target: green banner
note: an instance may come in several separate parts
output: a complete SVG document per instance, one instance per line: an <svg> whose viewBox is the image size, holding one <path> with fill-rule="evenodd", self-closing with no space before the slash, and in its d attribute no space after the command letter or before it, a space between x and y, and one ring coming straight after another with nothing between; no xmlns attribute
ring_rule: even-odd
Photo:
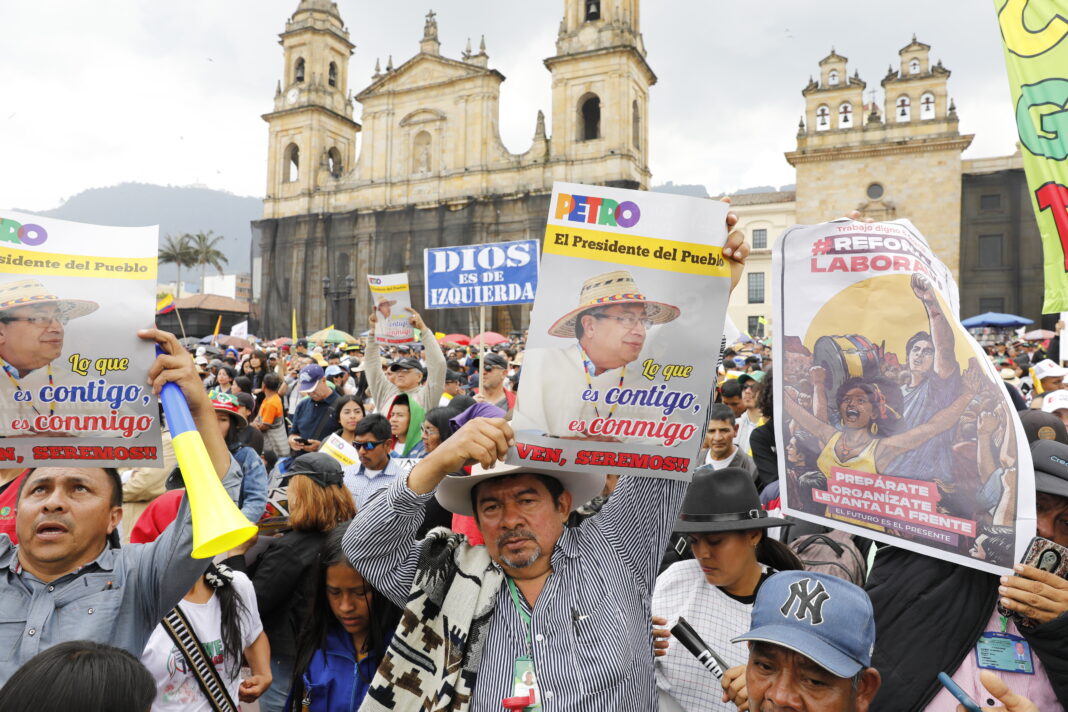
<svg viewBox="0 0 1068 712"><path fill-rule="evenodd" d="M1043 313L1068 312L1068 146L1068 0L994 0L1001 31L1022 153L1033 206L1043 243L1045 290Z"/></svg>

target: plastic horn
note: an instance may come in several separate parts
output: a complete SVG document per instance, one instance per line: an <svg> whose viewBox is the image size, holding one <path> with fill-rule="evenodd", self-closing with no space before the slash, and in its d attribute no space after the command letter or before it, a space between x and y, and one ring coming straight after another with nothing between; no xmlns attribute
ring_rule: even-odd
<svg viewBox="0 0 1068 712"><path fill-rule="evenodd" d="M672 635L677 639L696 657L698 661L719 679L723 678L724 672L728 667L726 662L710 649L688 622L680 616L675 626L671 628Z"/></svg>
<svg viewBox="0 0 1068 712"><path fill-rule="evenodd" d="M184 481L192 518L193 534L192 558L209 558L234 548L257 534L257 527L244 516L228 495L221 482L192 417L186 398L177 384L168 382L162 388L160 398L172 437L172 443Z"/></svg>

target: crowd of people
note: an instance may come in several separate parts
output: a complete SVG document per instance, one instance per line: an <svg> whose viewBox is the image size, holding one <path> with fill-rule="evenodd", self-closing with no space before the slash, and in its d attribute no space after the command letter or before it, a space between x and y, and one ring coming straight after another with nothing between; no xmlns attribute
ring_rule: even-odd
<svg viewBox="0 0 1068 712"><path fill-rule="evenodd" d="M1068 582L1048 571L1021 565L1004 578L789 518L781 514L773 380L777 367L768 344L748 343L705 355L721 364L699 464L690 481L609 473L599 475L502 464L515 439L510 423L523 366L523 338L489 350L441 346L418 313L411 311L419 342L400 345L288 343L186 351L170 333L141 332L164 350L148 373L155 390L170 381L182 388L217 475L245 518L261 523L259 536L210 561L193 560L191 512L165 429L165 468L132 470L49 468L4 471L0 498L11 496L15 517L0 524L0 681L0 709L233 710L252 702L265 712L365 710L661 710L956 711L957 700L936 679L941 671L985 709L1050 712L1068 703ZM1038 535L1068 547L1068 371L1051 358L1057 349L1009 341L989 347L1034 452ZM785 461L817 488L821 472L806 431L787 432ZM789 378L791 407L820 379L815 371ZM710 652L694 652L671 631L684 618ZM749 249L734 232L726 248L736 280ZM909 447L901 437L879 455L888 466ZM858 388L848 396L876 407L874 393ZM785 348L774 352L788 373L795 364ZM645 320L634 317L625 328L644 332ZM981 545L997 546L995 529Z"/></svg>

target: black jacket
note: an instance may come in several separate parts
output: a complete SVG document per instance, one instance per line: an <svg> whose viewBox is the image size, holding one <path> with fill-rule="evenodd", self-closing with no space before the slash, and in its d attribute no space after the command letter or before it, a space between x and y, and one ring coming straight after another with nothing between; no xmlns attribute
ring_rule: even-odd
<svg viewBox="0 0 1068 712"><path fill-rule="evenodd" d="M924 709L941 688L936 675L943 670L952 675L971 651L989 621L997 599L998 577L951 563L893 547L880 548L866 585L875 613L876 641L872 664L882 675L882 686L871 708L872 712L918 712ZM1068 702L1068 613L1050 622L1022 633L1045 667L1052 687L1062 705Z"/></svg>
<svg viewBox="0 0 1068 712"><path fill-rule="evenodd" d="M766 423L757 427L751 432L749 442L753 460L757 467L758 472L756 482L758 491L762 492L770 483L778 480L779 475L775 439L774 421L770 419Z"/></svg>
<svg viewBox="0 0 1068 712"><path fill-rule="evenodd" d="M272 541L257 560L250 576L255 589L260 617L271 647L272 656L278 654L295 656L297 633L309 617L315 593L317 559L327 534L322 532L307 532L289 531Z"/></svg>

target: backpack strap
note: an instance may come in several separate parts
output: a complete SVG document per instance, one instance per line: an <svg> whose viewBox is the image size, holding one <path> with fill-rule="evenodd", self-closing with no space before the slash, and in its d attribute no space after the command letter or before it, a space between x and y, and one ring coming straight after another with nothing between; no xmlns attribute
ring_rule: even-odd
<svg viewBox="0 0 1068 712"><path fill-rule="evenodd" d="M180 607L176 605L162 620L162 625L175 644L189 663L200 690L209 702L213 712L238 712L238 709L228 691L215 666L211 661Z"/></svg>

